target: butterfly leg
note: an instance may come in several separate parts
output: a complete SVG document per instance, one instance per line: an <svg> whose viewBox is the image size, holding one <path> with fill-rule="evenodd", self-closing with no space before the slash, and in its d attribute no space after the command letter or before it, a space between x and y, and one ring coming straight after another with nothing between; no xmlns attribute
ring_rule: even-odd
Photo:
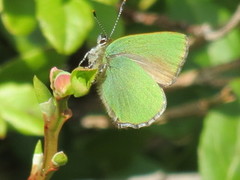
<svg viewBox="0 0 240 180"><path fill-rule="evenodd" d="M104 68L111 68L113 66L110 66L110 59L108 55L106 57L107 62L106 60L106 63L104 64Z"/></svg>
<svg viewBox="0 0 240 180"><path fill-rule="evenodd" d="M99 73L100 73L104 72L108 65L107 63L102 65L99 67Z"/></svg>
<svg viewBox="0 0 240 180"><path fill-rule="evenodd" d="M89 67L87 68L91 69L95 63L96 62L93 62L87 66Z"/></svg>
<svg viewBox="0 0 240 180"><path fill-rule="evenodd" d="M78 66L82 66L81 65L87 58L90 52L89 50L84 56L82 60L79 62Z"/></svg>
<svg viewBox="0 0 240 180"><path fill-rule="evenodd" d="M99 72L100 73L102 73L108 66L109 68L109 64L107 63L103 63L105 64L102 64L98 66ZM92 68L96 63L96 61L93 61L88 67L88 68Z"/></svg>

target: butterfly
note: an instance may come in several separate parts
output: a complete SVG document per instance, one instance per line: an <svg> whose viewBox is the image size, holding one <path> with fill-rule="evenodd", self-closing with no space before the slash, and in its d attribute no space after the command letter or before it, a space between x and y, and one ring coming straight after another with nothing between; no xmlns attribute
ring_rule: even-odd
<svg viewBox="0 0 240 180"><path fill-rule="evenodd" d="M101 99L106 108L109 115L117 125L120 128L130 127L135 128L140 128L151 124L162 115L166 108L167 102L165 94L162 87L167 87L174 83L187 57L189 45L187 36L183 34L175 32L158 32L124 36L113 41L110 38L115 28L120 16L125 1L123 1L115 24L112 32L109 37L104 34L99 36L97 42L97 46L91 49L84 57L80 64L86 59L88 58L89 68L95 68L99 69L99 77L97 78L98 92Z"/></svg>

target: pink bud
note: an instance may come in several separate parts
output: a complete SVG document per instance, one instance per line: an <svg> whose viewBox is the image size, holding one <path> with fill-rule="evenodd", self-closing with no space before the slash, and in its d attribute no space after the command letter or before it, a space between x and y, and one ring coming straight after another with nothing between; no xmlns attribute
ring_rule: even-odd
<svg viewBox="0 0 240 180"><path fill-rule="evenodd" d="M54 68L51 68L50 73L50 78L49 76L50 80L51 89L54 89L52 85L53 85L53 80L54 82L55 78L62 70L60 70L56 67L52 67Z"/></svg>
<svg viewBox="0 0 240 180"><path fill-rule="evenodd" d="M65 71L58 69L55 67L53 67L50 72L50 77L51 87L53 91L54 96L58 98L62 98L72 94L71 79L71 74Z"/></svg>

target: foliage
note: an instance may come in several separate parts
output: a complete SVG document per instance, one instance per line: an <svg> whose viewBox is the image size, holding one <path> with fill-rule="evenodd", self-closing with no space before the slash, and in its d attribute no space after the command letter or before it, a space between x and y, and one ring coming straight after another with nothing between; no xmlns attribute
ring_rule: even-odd
<svg viewBox="0 0 240 180"><path fill-rule="evenodd" d="M188 85L180 85L167 89L168 108L163 118L165 122L137 130L130 129L124 130L118 130L107 123L103 129L89 128L102 126L90 123L97 121L102 123L107 119L105 111L93 88L89 95L76 99L70 99L70 107L73 111L73 118L64 125L59 147L68 155L68 163L52 179L98 178L121 178L158 172L197 172L199 166L199 172L204 179L219 180L234 180L240 177L239 137L240 97L240 64L240 32L239 28L234 28L229 32L220 37L210 41L202 41L192 27L200 31L205 23L212 27L208 32L216 30L228 23L237 8L238 0L194 0L169 0L155 1L133 0L127 2L120 22L113 36L114 39L128 34L161 31L176 31L188 34L190 39L200 39L192 44L182 75L194 72L197 78ZM0 30L0 135L2 139L0 146L0 156L1 160L0 177L4 179L22 179L28 176L31 164L31 154L36 143L36 136L43 136L43 122L32 84L34 74L45 83L49 83L49 72L52 67L64 68L69 72L76 67L88 49L95 45L97 36L100 31L92 16L92 9L96 10L98 18L109 35L118 12L116 6L117 0L26 0L0 0L1 23ZM148 18L144 19L148 13L155 13L159 18L163 17L159 23ZM75 84L75 88L79 88L77 79L79 74L75 70L75 76L71 77ZM181 81L181 76L177 82L188 82L189 78ZM144 15L137 18L137 11ZM50 97L43 97L39 91L41 99L46 99ZM42 86L35 78L35 84ZM48 88L43 88L46 93ZM82 82L89 86L88 82Z"/></svg>

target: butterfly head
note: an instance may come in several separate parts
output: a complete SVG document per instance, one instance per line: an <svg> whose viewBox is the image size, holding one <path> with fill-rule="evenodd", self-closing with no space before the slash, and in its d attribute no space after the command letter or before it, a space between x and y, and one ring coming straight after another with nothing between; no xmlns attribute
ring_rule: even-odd
<svg viewBox="0 0 240 180"><path fill-rule="evenodd" d="M102 46L106 45L109 40L107 36L103 34L100 34L97 39L97 44L101 46Z"/></svg>
<svg viewBox="0 0 240 180"><path fill-rule="evenodd" d="M85 59L88 59L89 63L88 67L91 68L99 68L97 67L101 64L105 54L105 50L107 46L111 43L111 40L110 40L115 30L121 15L123 9L124 3L125 5L126 0L123 0L116 20L112 30L109 36L107 34L104 28L98 19L95 10L93 11L93 15L102 33L102 34L99 35L97 39L97 45L88 52L85 54L84 58L80 61L79 66L83 63Z"/></svg>

